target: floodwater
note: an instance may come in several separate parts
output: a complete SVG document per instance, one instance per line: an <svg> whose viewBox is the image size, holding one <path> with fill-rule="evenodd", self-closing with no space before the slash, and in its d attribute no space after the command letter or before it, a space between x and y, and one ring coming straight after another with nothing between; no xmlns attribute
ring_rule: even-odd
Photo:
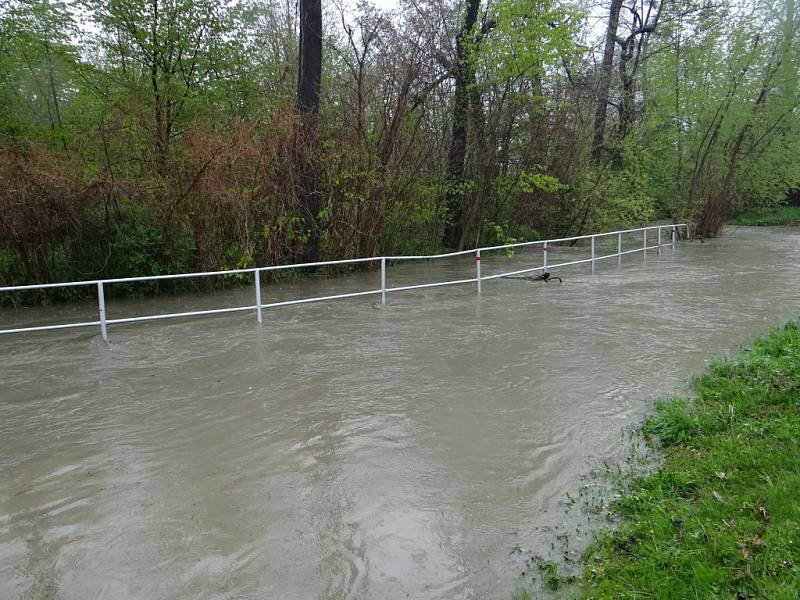
<svg viewBox="0 0 800 600"><path fill-rule="evenodd" d="M623 430L638 421L659 397L686 391L688 379L714 357L728 354L771 326L798 315L800 304L800 229L736 229L716 241L681 243L677 250L604 261L593 276L586 265L563 270L563 284L502 280L486 282L479 299L472 285L391 294L385 308L362 298L268 310L259 328L252 313L113 326L107 346L94 329L0 336L0 598L119 599L507 598L521 576L513 550L551 547L554 527L564 522L564 499L594 467L623 456ZM252 303L251 289L216 295L192 295L109 304L110 317ZM375 287L377 274L367 273L331 280L265 287L265 301ZM389 269L390 285L470 276L475 261L451 260ZM94 317L91 305L0 312L0 327ZM484 274L539 263L536 253L484 258ZM587 253L585 248L557 248L550 262Z"/></svg>

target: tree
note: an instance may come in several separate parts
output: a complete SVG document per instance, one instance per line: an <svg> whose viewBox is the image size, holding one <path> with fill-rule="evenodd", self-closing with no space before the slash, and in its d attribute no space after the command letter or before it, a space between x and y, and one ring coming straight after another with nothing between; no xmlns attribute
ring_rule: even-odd
<svg viewBox="0 0 800 600"><path fill-rule="evenodd" d="M181 134L202 108L202 98L221 69L225 56L225 33L230 27L229 15L213 0L87 0L86 8L91 11L102 31L96 40L106 53L104 69L95 72L97 79L95 84L105 95L126 97L129 110L138 110L137 103L143 99L148 115L143 133L149 137L149 144L144 147L143 162L150 165L152 172L164 178L171 170L171 146L176 136Z"/></svg>
<svg viewBox="0 0 800 600"><path fill-rule="evenodd" d="M463 200L465 188L464 174L467 149L467 135L470 110L470 92L476 89L474 60L475 30L481 0L466 0L466 7L463 22L456 38L456 54L453 69L454 88L451 135L447 161L447 183L446 202L449 214L449 219L444 236L445 245L452 248L461 246L463 229ZM477 108L476 103L472 102L473 109Z"/></svg>
<svg viewBox="0 0 800 600"><path fill-rule="evenodd" d="M297 107L301 121L301 139L302 149L300 154L299 183L304 223L309 237L303 259L310 261L315 260L319 255L320 235L319 214L321 202L316 183L314 161L320 106L320 87L322 64L322 15L321 0L300 0L300 26Z"/></svg>
<svg viewBox="0 0 800 600"><path fill-rule="evenodd" d="M451 69L454 85L452 104L452 123L447 165L447 205L450 221L443 240L450 247L462 249L476 229L480 230L483 214L494 193L494 184L502 165L507 166L515 121L519 117L536 117L544 111L543 85L551 70L560 67L574 53L573 33L578 16L571 8L549 0L502 0L490 5L478 28L480 4L477 0L468 0L463 22L456 39L455 60ZM525 161L524 167L533 170L540 168Z"/></svg>
<svg viewBox="0 0 800 600"><path fill-rule="evenodd" d="M613 63L617 39L617 32L623 0L612 0L609 13L609 18L606 30L604 50L601 70L599 76L596 108L594 120L594 134L592 148L592 156L595 161L599 161L603 154L606 122Z"/></svg>
<svg viewBox="0 0 800 600"><path fill-rule="evenodd" d="M628 133L635 116L634 111L637 77L640 67L646 59L647 42L651 34L655 32L666 0L650 0L645 8L643 3L641 8L634 4L630 7L632 22L630 31L626 38L616 38L621 47L619 68L622 91L622 97L619 110L620 116L618 135L619 139L624 139Z"/></svg>
<svg viewBox="0 0 800 600"><path fill-rule="evenodd" d="M3 100L0 110L0 134L23 139L28 136L56 144L66 151L69 134L67 129L64 109L73 83L76 51L70 44L70 38L75 32L75 24L63 3L46 0L18 0L8 5L6 14L0 13L0 96Z"/></svg>
<svg viewBox="0 0 800 600"><path fill-rule="evenodd" d="M800 186L800 42L797 0L636 0L607 0L602 33L569 2L558 0L404 0L390 14L366 5L340 10L341 20L323 30L321 0L302 0L298 12L292 0L78 0L89 28L73 24L73 8L54 0L11 0L0 4L0 177L15 184L0 188L0 281L71 279L81 274L126 275L392 253L430 253L445 244L454 248L625 226L660 216L695 221L703 233L716 234L727 216L746 207L776 204Z"/></svg>

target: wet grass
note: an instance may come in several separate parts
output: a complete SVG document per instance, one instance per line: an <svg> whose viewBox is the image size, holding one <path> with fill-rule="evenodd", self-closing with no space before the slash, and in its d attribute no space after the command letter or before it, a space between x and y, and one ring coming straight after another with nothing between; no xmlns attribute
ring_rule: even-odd
<svg viewBox="0 0 800 600"><path fill-rule="evenodd" d="M786 225L800 225L800 206L784 206L772 208L756 209L747 211L739 215L729 222L734 225L757 226Z"/></svg>
<svg viewBox="0 0 800 600"><path fill-rule="evenodd" d="M796 599L800 597L800 325L792 323L765 336L735 359L717 363L695 381L696 397L693 401L677 399L659 404L655 415L644 422L644 433L662 445L663 463L656 471L634 477L612 507L620 526L599 535L587 554L579 595L585 598L745 598Z"/></svg>

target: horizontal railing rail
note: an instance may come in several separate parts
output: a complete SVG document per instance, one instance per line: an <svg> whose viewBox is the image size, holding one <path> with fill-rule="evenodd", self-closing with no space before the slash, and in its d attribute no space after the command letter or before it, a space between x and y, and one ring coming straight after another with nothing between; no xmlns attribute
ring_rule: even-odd
<svg viewBox="0 0 800 600"><path fill-rule="evenodd" d="M691 236L688 224L661 225L545 240L512 243L431 255L400 255L311 262L215 271L131 277L0 287L0 292L9 293L34 290L96 285L99 319L92 321L0 329L0 334L22 333L98 326L104 340L108 340L107 325L250 311L255 311L258 323L262 323L262 309L373 295L379 295L384 305L388 293L474 283L480 295L482 282L507 277L564 267L591 263L593 273L598 261L616 257L619 264L624 255L651 250L661 251L664 246L669 246L674 250L680 228L685 230L687 239ZM121 318L108 318L106 313L105 286L115 284L231 275L252 274L254 278L255 304L243 306ZM363 263L380 262L380 288L362 291L267 303L262 303L261 272ZM476 261L475 277L438 282L392 287L387 287L387 263L420 260L433 260L474 254ZM489 275L481 275L481 253L543 246L543 264L535 267ZM557 264L547 264L550 245L591 239L591 257ZM617 236L617 253L596 256L596 239ZM643 245L623 251L623 235L643 232ZM657 243L648 247L648 234L652 231L657 231ZM670 235L668 242L663 243L662 234L667 229Z"/></svg>

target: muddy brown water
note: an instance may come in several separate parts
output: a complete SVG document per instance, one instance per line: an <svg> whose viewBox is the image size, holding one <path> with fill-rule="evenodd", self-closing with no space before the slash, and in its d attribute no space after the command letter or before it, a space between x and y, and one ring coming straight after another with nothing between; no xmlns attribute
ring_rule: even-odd
<svg viewBox="0 0 800 600"><path fill-rule="evenodd" d="M585 266L563 270L564 284L535 284L512 280L487 281L479 299L472 285L393 294L384 308L362 298L268 310L262 328L249 313L111 327L108 347L93 329L0 337L0 598L119 599L194 598L507 598L520 579L513 548L535 549L552 544L552 529L564 520L563 499L593 467L621 459L624 429L639 420L659 397L686 390L688 379L714 357L730 353L761 332L800 313L800 229L735 229L713 241L682 243L677 250L603 262L593 276ZM110 316L251 303L251 290L109 303ZM265 301L375 286L377 274L265 287ZM472 260L451 260L390 268L390 285L461 277L473 272ZM91 304L0 312L1 327L94 317ZM538 260L539 255L484 257L484 274ZM586 248L557 248L550 261L586 254Z"/></svg>

